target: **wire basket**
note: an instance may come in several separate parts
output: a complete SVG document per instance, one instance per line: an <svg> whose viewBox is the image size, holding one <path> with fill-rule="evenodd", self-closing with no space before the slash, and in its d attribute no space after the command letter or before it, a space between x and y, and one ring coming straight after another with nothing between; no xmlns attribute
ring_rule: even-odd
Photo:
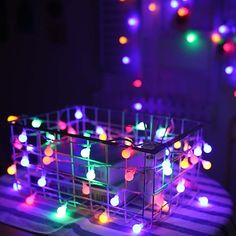
<svg viewBox="0 0 236 236"><path fill-rule="evenodd" d="M206 143L202 139L202 123L195 121L171 117L138 113L133 113L126 111L117 111L89 106L78 105L51 112L30 117L21 117L11 120L11 136L13 164L8 168L8 173L15 176L13 188L17 190L21 188L26 196L26 203L31 204L37 194L47 199L55 199L59 205L57 212L59 217L63 217L68 207L74 207L80 212L96 222L104 223L115 220L128 227L133 226L133 230L150 229L153 223L164 219L171 213L174 208L186 200L185 195L190 193L193 199L198 190L197 181L202 158L203 147Z"/></svg>

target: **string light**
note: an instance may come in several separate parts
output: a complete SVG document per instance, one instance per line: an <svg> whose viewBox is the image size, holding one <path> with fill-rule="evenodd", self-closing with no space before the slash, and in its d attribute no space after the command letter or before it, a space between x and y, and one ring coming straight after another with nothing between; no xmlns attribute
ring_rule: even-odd
<svg viewBox="0 0 236 236"><path fill-rule="evenodd" d="M60 120L57 122L57 126L58 126L60 130L64 130L68 127L67 126L66 122Z"/></svg>
<svg viewBox="0 0 236 236"><path fill-rule="evenodd" d="M139 102L135 103L134 102L133 108L138 111L140 111L142 108L142 104Z"/></svg>
<svg viewBox="0 0 236 236"><path fill-rule="evenodd" d="M152 4L151 2L148 6L148 10L152 12L158 11L156 10L158 9L156 4L152 2Z"/></svg>
<svg viewBox="0 0 236 236"><path fill-rule="evenodd" d="M82 118L83 116L83 114L81 110L79 109L77 109L74 115L77 120L78 118L78 120Z"/></svg>
<svg viewBox="0 0 236 236"><path fill-rule="evenodd" d="M133 83L132 83L135 88L140 88L142 85L142 81L138 79L136 80L134 80Z"/></svg>
<svg viewBox="0 0 236 236"><path fill-rule="evenodd" d="M188 157L184 157L184 159L180 161L180 167L183 169L187 169L189 166Z"/></svg>
<svg viewBox="0 0 236 236"><path fill-rule="evenodd" d="M132 227L132 229L133 233L138 234L142 231L143 225L144 224L134 224Z"/></svg>
<svg viewBox="0 0 236 236"><path fill-rule="evenodd" d="M43 160L43 164L46 165L50 165L55 159L51 157L47 156L44 156L42 162Z"/></svg>
<svg viewBox="0 0 236 236"><path fill-rule="evenodd" d="M233 73L234 69L233 66L227 66L225 69L225 73L229 75Z"/></svg>
<svg viewBox="0 0 236 236"><path fill-rule="evenodd" d="M7 169L7 173L10 175L15 175L16 173L16 166L17 165L14 164L10 165Z"/></svg>
<svg viewBox="0 0 236 236"><path fill-rule="evenodd" d="M197 146L194 150L194 155L196 155L198 157L202 155L202 150L201 146Z"/></svg>
<svg viewBox="0 0 236 236"><path fill-rule="evenodd" d="M22 159L21 160L21 165L24 167L29 167L30 165L29 158L28 160L28 155L23 155Z"/></svg>
<svg viewBox="0 0 236 236"><path fill-rule="evenodd" d="M72 127L70 125L67 130L68 134L73 134L73 135L77 134L76 130Z"/></svg>
<svg viewBox="0 0 236 236"><path fill-rule="evenodd" d="M119 43L123 45L128 43L128 38L124 36L120 36L119 39Z"/></svg>
<svg viewBox="0 0 236 236"><path fill-rule="evenodd" d="M93 181L95 178L96 177L94 169L92 169L88 171L86 175L86 176L89 181Z"/></svg>
<svg viewBox="0 0 236 236"><path fill-rule="evenodd" d="M66 216L67 204L65 204L57 208L57 211L56 216L59 218L64 218Z"/></svg>
<svg viewBox="0 0 236 236"><path fill-rule="evenodd" d="M177 12L178 16L183 17L184 17L188 16L190 12L188 8L184 7L180 7L182 8L179 8Z"/></svg>
<svg viewBox="0 0 236 236"><path fill-rule="evenodd" d="M35 197L36 193L35 193L33 194L32 194L25 199L25 203L28 205L33 205L35 200Z"/></svg>
<svg viewBox="0 0 236 236"><path fill-rule="evenodd" d="M200 205L204 207L208 206L208 198L206 197L199 197L198 200Z"/></svg>
<svg viewBox="0 0 236 236"><path fill-rule="evenodd" d="M119 197L120 196L116 195L112 198L111 198L110 202L112 206L116 207L117 206L119 205Z"/></svg>
<svg viewBox="0 0 236 236"><path fill-rule="evenodd" d="M178 184L176 188L177 192L180 193L184 192L185 190L184 180L181 180Z"/></svg>
<svg viewBox="0 0 236 236"><path fill-rule="evenodd" d="M210 161L202 160L202 165L205 170L207 170L211 169L212 165Z"/></svg>
<svg viewBox="0 0 236 236"><path fill-rule="evenodd" d="M179 4L177 0L171 0L170 5L171 7L175 9L176 8L178 8Z"/></svg>
<svg viewBox="0 0 236 236"><path fill-rule="evenodd" d="M7 121L13 124L15 124L15 122L20 118L18 116L10 115L9 117L8 115Z"/></svg>
<svg viewBox="0 0 236 236"><path fill-rule="evenodd" d="M53 152L52 145L49 145L45 148L44 153L46 156L52 156L53 154Z"/></svg>
<svg viewBox="0 0 236 236"><path fill-rule="evenodd" d="M210 153L212 150L212 148L209 144L205 143L204 143L203 147L203 151L206 153Z"/></svg>
<svg viewBox="0 0 236 236"><path fill-rule="evenodd" d="M90 189L88 185L86 184L88 183L83 182L82 185L82 193L86 195L89 195L90 193Z"/></svg>
<svg viewBox="0 0 236 236"><path fill-rule="evenodd" d="M13 183L13 187L14 191L18 191L22 189L22 188L21 184L17 182L18 183L14 182L16 183Z"/></svg>
<svg viewBox="0 0 236 236"><path fill-rule="evenodd" d="M124 56L122 59L122 63L125 64L129 64L130 62L130 58L128 56Z"/></svg>
<svg viewBox="0 0 236 236"><path fill-rule="evenodd" d="M106 212L102 212L104 213L100 214L99 218L99 222L103 224L106 224L107 223L109 219L107 213Z"/></svg>
<svg viewBox="0 0 236 236"><path fill-rule="evenodd" d="M22 143L26 142L27 140L27 136L25 131L21 131L23 132L19 135L18 140Z"/></svg>
<svg viewBox="0 0 236 236"><path fill-rule="evenodd" d="M46 178L43 174L38 180L37 182L38 186L43 187L46 185Z"/></svg>
<svg viewBox="0 0 236 236"><path fill-rule="evenodd" d="M182 145L181 142L182 141L178 141L174 143L174 148L176 149L180 149Z"/></svg>
<svg viewBox="0 0 236 236"><path fill-rule="evenodd" d="M82 149L80 153L82 157L87 158L91 157L90 156L90 151L91 151L89 147L85 147L87 148Z"/></svg>
<svg viewBox="0 0 236 236"><path fill-rule="evenodd" d="M35 120L34 118L31 124L33 126L31 127L38 128L41 126L42 122L43 121L37 118L35 118Z"/></svg>

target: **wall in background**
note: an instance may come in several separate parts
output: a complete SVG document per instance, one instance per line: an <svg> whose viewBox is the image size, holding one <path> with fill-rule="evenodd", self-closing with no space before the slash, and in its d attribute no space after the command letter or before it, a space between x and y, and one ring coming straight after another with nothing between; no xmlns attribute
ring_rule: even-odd
<svg viewBox="0 0 236 236"><path fill-rule="evenodd" d="M8 163L10 159L9 154L10 149L9 145L9 128L3 125L8 114L38 114L44 112L51 111L75 104L92 104L92 93L98 89L101 83L100 79L99 58L99 45L98 34L99 30L98 11L98 1L90 0L83 1L71 0L50 0L46 1L36 0L15 0L9 1L0 0L0 32L2 33L0 39L0 63L1 67L0 72L1 83L0 102L1 117L0 148L1 159ZM5 166L7 164L1 161L1 165Z"/></svg>

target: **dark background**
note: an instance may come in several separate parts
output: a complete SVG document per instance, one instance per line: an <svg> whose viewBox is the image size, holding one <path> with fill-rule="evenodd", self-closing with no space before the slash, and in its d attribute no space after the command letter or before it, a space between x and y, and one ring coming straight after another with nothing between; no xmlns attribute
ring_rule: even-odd
<svg viewBox="0 0 236 236"><path fill-rule="evenodd" d="M89 0L83 1L42 1L12 0L8 1L0 0L0 73L1 81L0 104L1 117L0 146L1 172L5 171L7 165L11 164L10 131L6 123L7 116L12 114L19 115L24 115L37 114L51 111L75 104L92 104L92 94L101 87L101 68L99 65L99 30L98 5L99 1L93 1Z"/></svg>

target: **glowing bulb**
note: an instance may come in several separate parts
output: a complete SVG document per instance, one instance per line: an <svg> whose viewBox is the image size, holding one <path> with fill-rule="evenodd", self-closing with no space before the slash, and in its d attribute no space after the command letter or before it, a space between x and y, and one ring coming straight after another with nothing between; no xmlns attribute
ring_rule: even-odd
<svg viewBox="0 0 236 236"><path fill-rule="evenodd" d="M133 108L138 111L140 111L142 108L142 104L139 102L135 103L134 102Z"/></svg>
<svg viewBox="0 0 236 236"><path fill-rule="evenodd" d="M77 134L76 130L72 127L71 126L67 128L69 129L67 130L68 134L73 134L73 135Z"/></svg>
<svg viewBox="0 0 236 236"><path fill-rule="evenodd" d="M120 36L119 39L119 43L123 45L127 43L128 41L127 37L123 36Z"/></svg>
<svg viewBox="0 0 236 236"><path fill-rule="evenodd" d="M198 200L200 205L204 207L207 206L208 206L208 198L206 197L199 197Z"/></svg>
<svg viewBox="0 0 236 236"><path fill-rule="evenodd" d="M13 185L13 187L14 191L18 191L22 189L22 187L20 183L16 183L16 181Z"/></svg>
<svg viewBox="0 0 236 236"><path fill-rule="evenodd" d="M136 80L134 80L132 84L134 87L139 88L142 86L142 81L138 79Z"/></svg>
<svg viewBox="0 0 236 236"><path fill-rule="evenodd" d="M135 17L130 17L128 20L128 25L133 27L138 25L138 19Z"/></svg>
<svg viewBox="0 0 236 236"><path fill-rule="evenodd" d="M122 63L125 64L129 64L130 62L130 58L128 56L124 56L122 59Z"/></svg>
<svg viewBox="0 0 236 236"><path fill-rule="evenodd" d="M125 128L126 132L129 133L133 131L133 129L132 125L127 125Z"/></svg>
<svg viewBox="0 0 236 236"><path fill-rule="evenodd" d="M46 165L50 165L55 159L51 157L47 156L44 156L42 162L43 160L43 164Z"/></svg>
<svg viewBox="0 0 236 236"><path fill-rule="evenodd" d="M209 170L212 166L211 162L209 161L202 160L202 165L205 170Z"/></svg>
<svg viewBox="0 0 236 236"><path fill-rule="evenodd" d="M26 146L26 150L29 152L32 152L34 150L34 146L30 144Z"/></svg>
<svg viewBox="0 0 236 236"><path fill-rule="evenodd" d="M90 154L90 148L86 147L87 148L82 149L80 153L82 157L87 158L89 158Z"/></svg>
<svg viewBox="0 0 236 236"><path fill-rule="evenodd" d="M212 148L209 144L205 143L204 143L203 147L203 151L206 153L210 153L212 150Z"/></svg>
<svg viewBox="0 0 236 236"><path fill-rule="evenodd" d="M86 130L83 134L84 137L90 137L92 135L87 131Z"/></svg>
<svg viewBox="0 0 236 236"><path fill-rule="evenodd" d="M227 66L225 69L225 73L229 75L233 73L234 69L232 66Z"/></svg>
<svg viewBox="0 0 236 236"><path fill-rule="evenodd" d="M25 131L23 131L19 136L18 138L21 143L23 143L27 141L27 136Z"/></svg>
<svg viewBox="0 0 236 236"><path fill-rule="evenodd" d="M170 208L167 202L168 201L164 201L162 205L162 209L161 207L162 212L168 213Z"/></svg>
<svg viewBox="0 0 236 236"><path fill-rule="evenodd" d="M51 145L49 145L45 148L44 153L46 156L52 156L53 154L53 150Z"/></svg>
<svg viewBox="0 0 236 236"><path fill-rule="evenodd" d="M158 11L157 10L157 5L154 3L150 3L148 6L148 10L152 12Z"/></svg>
<svg viewBox="0 0 236 236"><path fill-rule="evenodd" d="M211 39L213 43L217 44L221 42L222 40L222 39L220 35L221 34L215 33L214 32L211 36Z"/></svg>
<svg viewBox="0 0 236 236"><path fill-rule="evenodd" d="M29 167L30 165L29 160L27 155L23 155L22 159L21 160L21 165L24 167Z"/></svg>
<svg viewBox="0 0 236 236"><path fill-rule="evenodd" d="M86 175L87 179L90 181L94 180L96 176L95 173L96 172L92 169L88 171Z"/></svg>
<svg viewBox="0 0 236 236"><path fill-rule="evenodd" d="M8 115L7 121L13 123L13 124L20 118L18 116L10 115L9 117Z"/></svg>
<svg viewBox="0 0 236 236"><path fill-rule="evenodd" d="M180 181L177 186L176 188L177 192L181 193L185 191L185 186L183 182L184 181Z"/></svg>
<svg viewBox="0 0 236 236"><path fill-rule="evenodd" d="M233 95L235 99L236 97L236 90L234 90Z"/></svg>
<svg viewBox="0 0 236 236"><path fill-rule="evenodd" d="M197 156L193 155L191 155L190 158L190 162L194 165L198 163L199 159Z"/></svg>
<svg viewBox="0 0 236 236"><path fill-rule="evenodd" d="M55 140L55 136L52 134L48 132L46 132L46 135L47 139L51 140Z"/></svg>
<svg viewBox="0 0 236 236"><path fill-rule="evenodd" d="M222 25L218 27L218 31L222 34L225 34L229 32L229 27L226 25Z"/></svg>
<svg viewBox="0 0 236 236"><path fill-rule="evenodd" d="M125 180L128 181L132 181L134 178L134 172L132 171L127 171L125 174Z"/></svg>
<svg viewBox="0 0 236 236"><path fill-rule="evenodd" d="M178 141L174 143L174 148L176 149L180 149L182 144L181 145L181 141Z"/></svg>
<svg viewBox="0 0 236 236"><path fill-rule="evenodd" d="M171 168L171 164L169 159L167 159L163 161L162 164L162 168Z"/></svg>
<svg viewBox="0 0 236 236"><path fill-rule="evenodd" d="M7 168L7 172L9 175L13 175L16 174L16 166L17 165L13 164Z"/></svg>
<svg viewBox="0 0 236 236"><path fill-rule="evenodd" d="M194 150L194 155L196 155L198 157L202 155L202 148L199 146L197 146Z"/></svg>
<svg viewBox="0 0 236 236"><path fill-rule="evenodd" d="M132 229L133 233L138 234L140 233L143 227L143 224L134 224L132 227Z"/></svg>
<svg viewBox="0 0 236 236"><path fill-rule="evenodd" d="M112 206L116 207L117 206L119 205L119 197L120 196L116 195L112 198L111 198L110 202Z"/></svg>
<svg viewBox="0 0 236 236"><path fill-rule="evenodd" d="M38 186L43 187L46 185L46 177L45 176L41 176L38 180L37 182Z"/></svg>
<svg viewBox="0 0 236 236"><path fill-rule="evenodd" d="M28 205L33 205L35 200L35 194L37 193L35 193L29 196L25 199L25 203Z"/></svg>
<svg viewBox="0 0 236 236"><path fill-rule="evenodd" d="M136 125L136 129L142 131L140 130L145 130L145 126L144 122L141 122Z"/></svg>
<svg viewBox="0 0 236 236"><path fill-rule="evenodd" d="M57 126L58 126L60 130L65 130L67 128L67 124L63 121L59 120L57 124Z"/></svg>
<svg viewBox="0 0 236 236"><path fill-rule="evenodd" d="M235 50L235 46L233 42L226 42L225 44L224 42L223 48L224 52L229 53L233 53Z"/></svg>
<svg viewBox="0 0 236 236"><path fill-rule="evenodd" d="M67 204L63 205L57 208L57 212L56 216L59 218L64 218L66 215L67 205L65 205Z"/></svg>
<svg viewBox="0 0 236 236"><path fill-rule="evenodd" d="M172 168L170 167L167 167L163 168L163 174L167 176L170 176L173 172Z"/></svg>
<svg viewBox="0 0 236 236"><path fill-rule="evenodd" d="M20 149L18 150L22 149L23 146L21 142L17 139L16 138L13 145L16 149Z"/></svg>
<svg viewBox="0 0 236 236"><path fill-rule="evenodd" d="M188 142L185 141L184 144L183 151L186 151L190 148Z"/></svg>
<svg viewBox="0 0 236 236"><path fill-rule="evenodd" d="M33 126L31 127L38 128L41 126L42 122L43 121L37 118L35 118L35 120L34 118L31 124Z"/></svg>
<svg viewBox="0 0 236 236"><path fill-rule="evenodd" d="M186 34L186 39L188 43L193 43L197 41L198 35L194 32L190 32Z"/></svg>
<svg viewBox="0 0 236 236"><path fill-rule="evenodd" d="M168 148L166 148L165 151L165 155L168 156L169 156L170 152Z"/></svg>
<svg viewBox="0 0 236 236"><path fill-rule="evenodd" d="M74 115L76 119L81 119L83 116L83 114L81 110L79 109L77 109Z"/></svg>
<svg viewBox="0 0 236 236"><path fill-rule="evenodd" d="M129 148L122 150L121 154L124 159L126 159L130 158L132 152L133 151Z"/></svg>
<svg viewBox="0 0 236 236"><path fill-rule="evenodd" d="M188 16L190 12L188 8L184 7L182 7L178 9L177 14L181 17L183 17Z"/></svg>
<svg viewBox="0 0 236 236"><path fill-rule="evenodd" d="M109 219L107 214L105 213L107 212L102 212L104 213L100 214L99 218L99 222L103 224L107 223Z"/></svg>
<svg viewBox="0 0 236 236"><path fill-rule="evenodd" d="M167 129L161 127L157 129L156 133L156 137L159 138L163 138L165 134L166 136L167 134Z"/></svg>
<svg viewBox="0 0 236 236"><path fill-rule="evenodd" d="M170 6L173 8L177 8L179 5L178 1L177 0L173 0L170 2Z"/></svg>
<svg viewBox="0 0 236 236"><path fill-rule="evenodd" d="M99 135L105 133L104 129L100 126L97 126L96 128L96 132L95 130L96 134L98 134Z"/></svg>
<svg viewBox="0 0 236 236"><path fill-rule="evenodd" d="M85 183L83 181L82 186L82 193L86 195L90 194L90 190L89 186Z"/></svg>
<svg viewBox="0 0 236 236"><path fill-rule="evenodd" d="M184 159L180 161L180 167L183 169L187 169L189 166L188 158L186 156Z"/></svg>
<svg viewBox="0 0 236 236"><path fill-rule="evenodd" d="M99 135L99 140L107 140L107 136L105 132Z"/></svg>

